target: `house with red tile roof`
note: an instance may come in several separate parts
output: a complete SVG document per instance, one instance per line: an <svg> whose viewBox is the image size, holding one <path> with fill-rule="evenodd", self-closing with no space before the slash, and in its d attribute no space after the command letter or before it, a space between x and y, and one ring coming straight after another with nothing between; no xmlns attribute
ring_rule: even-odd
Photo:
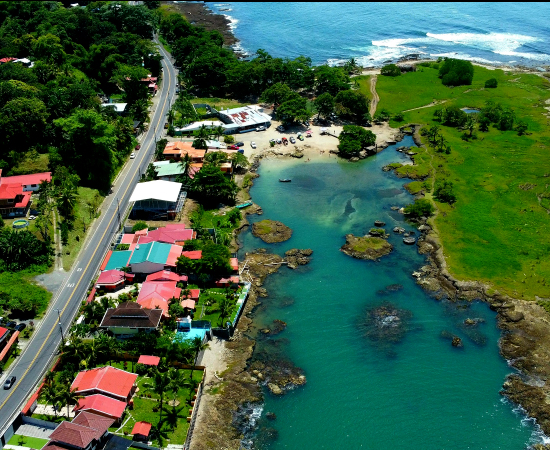
<svg viewBox="0 0 550 450"><path fill-rule="evenodd" d="M106 367L96 368L80 372L71 385L71 389L76 389L76 393L83 396L87 395L100 394L108 396L127 403L131 398L135 390L135 383L138 375L119 369L109 366Z"/></svg>
<svg viewBox="0 0 550 450"><path fill-rule="evenodd" d="M171 160L178 161L182 159L185 155L189 155L194 163L203 163L206 150L200 149L195 149L192 144L192 142L175 141L175 142L168 142L163 153L165 160Z"/></svg>
<svg viewBox="0 0 550 450"><path fill-rule="evenodd" d="M50 436L50 442L43 448L47 450L76 450L93 450L101 448L107 437L109 427L114 423L113 419L87 412L82 412L71 422L66 421L62 422L53 432Z"/></svg>
<svg viewBox="0 0 550 450"><path fill-rule="evenodd" d="M164 318L169 317L168 310L170 299L174 298L179 299L181 292L181 288L176 287L176 281L147 281L142 284L136 303L140 305L144 308L152 309L157 308L162 309Z"/></svg>
<svg viewBox="0 0 550 450"><path fill-rule="evenodd" d="M114 420L116 423L120 423L125 410L127 406L126 402L101 394L94 394L82 398L78 400L77 404L73 409L77 416L84 412L88 412Z"/></svg>

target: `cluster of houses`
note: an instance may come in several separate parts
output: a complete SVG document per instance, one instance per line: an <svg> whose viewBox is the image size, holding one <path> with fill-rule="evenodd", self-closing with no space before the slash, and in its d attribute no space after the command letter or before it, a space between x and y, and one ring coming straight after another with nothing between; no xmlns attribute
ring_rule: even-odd
<svg viewBox="0 0 550 450"><path fill-rule="evenodd" d="M180 275L175 272L177 260L181 255L193 260L201 260L202 250L183 251L184 242L196 238L196 232L180 224L167 224L166 226L152 230L146 229L131 233L123 234L119 245L128 250L109 251L100 268L101 273L88 300L92 302L96 291L112 292L137 282L142 282L136 302L124 302L113 308L108 309L103 318L100 327L120 338L128 338L141 331L150 332L158 328L160 321L169 317L169 306L171 301L178 301L185 311L188 318L192 316L200 295L200 289L183 289L188 283L188 275ZM233 273L229 278L224 278L214 281L217 287L237 286L239 282L237 258L231 258L230 263Z"/></svg>
<svg viewBox="0 0 550 450"><path fill-rule="evenodd" d="M109 428L115 424L121 425L124 414L127 408L131 409L133 405L132 399L137 389L136 380L139 375L108 366L79 372L71 386L71 390L81 397L73 409L75 416L73 420L61 422L51 434L49 441L43 449L48 450L93 450L104 447L106 442L115 437L108 432ZM151 424L147 422L137 422L132 430L133 440L148 440ZM158 358L141 355L139 363L158 365Z"/></svg>

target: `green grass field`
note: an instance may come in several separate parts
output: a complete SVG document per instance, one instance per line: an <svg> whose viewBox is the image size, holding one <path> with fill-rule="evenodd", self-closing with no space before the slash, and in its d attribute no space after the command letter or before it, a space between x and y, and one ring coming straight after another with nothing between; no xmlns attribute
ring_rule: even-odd
<svg viewBox="0 0 550 450"><path fill-rule="evenodd" d="M550 145L549 119L545 101L550 98L550 82L534 74L511 74L498 70L490 70L475 66L473 85L450 88L442 86L435 69L426 68L394 78L379 76L377 86L380 101L379 108L385 108L393 113L426 105L435 100L445 101L444 106L482 108L489 99L514 109L517 118L528 123L529 135L519 137L515 131L503 132L491 127L488 133L476 131L478 139L467 142L461 139L462 131L442 125L441 130L453 149L450 155L437 154L431 148L421 157L423 167L433 171L436 179L446 179L453 182L457 201L453 207L437 202L439 212L434 221L441 238L450 272L458 279L485 281L499 291L518 297L550 297L550 268L548 235L550 231L549 204L547 191L550 163L548 156ZM409 123L434 124L433 113L440 105L405 112L403 124ZM500 83L496 89L484 89L484 81L494 77Z"/></svg>
<svg viewBox="0 0 550 450"><path fill-rule="evenodd" d="M27 447L32 449L39 450L46 445L48 441L47 439L43 439L15 434L10 439L7 444L10 445Z"/></svg>

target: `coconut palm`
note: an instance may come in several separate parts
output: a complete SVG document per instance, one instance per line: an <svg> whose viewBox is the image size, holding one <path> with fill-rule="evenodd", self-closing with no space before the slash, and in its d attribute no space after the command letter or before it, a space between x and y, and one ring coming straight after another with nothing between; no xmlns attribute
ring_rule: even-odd
<svg viewBox="0 0 550 450"><path fill-rule="evenodd" d="M52 384L45 384L45 385L42 391L42 397L47 404L52 405L54 412L56 418L57 414L59 399L59 390L56 384L50 383ZM52 371L47 373L53 373Z"/></svg>
<svg viewBox="0 0 550 450"><path fill-rule="evenodd" d="M173 407L175 410L176 404L177 395L185 380L184 372L175 368L170 368L168 375L170 380L168 388L172 393L174 402Z"/></svg>
<svg viewBox="0 0 550 450"><path fill-rule="evenodd" d="M192 166L192 158L188 155L190 154L185 154L184 156L179 163L182 170L181 174L177 176L177 181L182 183L187 185L190 181L190 175Z"/></svg>
<svg viewBox="0 0 550 450"><path fill-rule="evenodd" d="M170 383L170 379L167 373L162 373L156 370L151 379L153 381L142 384L144 388L153 392L158 395L160 399L159 418L159 428L162 421L162 413L164 398L164 394L168 387Z"/></svg>
<svg viewBox="0 0 550 450"><path fill-rule="evenodd" d="M222 125L215 127L212 131L218 141L220 136L224 135L225 131L225 129Z"/></svg>
<svg viewBox="0 0 550 450"><path fill-rule="evenodd" d="M231 162L234 169L240 168L244 168L248 167L250 163L249 162L247 158L244 154L237 152L232 155L231 156Z"/></svg>
<svg viewBox="0 0 550 450"><path fill-rule="evenodd" d="M77 388L71 389L70 385L62 385L59 391L59 402L62 404L66 404L67 408L67 419L69 419L70 409L70 404L76 404L81 397L83 396L76 394Z"/></svg>

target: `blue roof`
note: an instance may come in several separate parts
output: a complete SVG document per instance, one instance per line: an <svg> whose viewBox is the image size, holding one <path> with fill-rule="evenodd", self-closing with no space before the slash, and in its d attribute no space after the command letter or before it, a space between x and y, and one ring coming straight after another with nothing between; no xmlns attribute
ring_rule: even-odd
<svg viewBox="0 0 550 450"><path fill-rule="evenodd" d="M132 251L114 251L111 256L105 268L105 270L119 269L128 265L128 261L132 255Z"/></svg>
<svg viewBox="0 0 550 450"><path fill-rule="evenodd" d="M129 264L138 264L147 261L160 264L166 264L172 245L158 242L152 242L145 244L140 244L136 247L130 260Z"/></svg>

